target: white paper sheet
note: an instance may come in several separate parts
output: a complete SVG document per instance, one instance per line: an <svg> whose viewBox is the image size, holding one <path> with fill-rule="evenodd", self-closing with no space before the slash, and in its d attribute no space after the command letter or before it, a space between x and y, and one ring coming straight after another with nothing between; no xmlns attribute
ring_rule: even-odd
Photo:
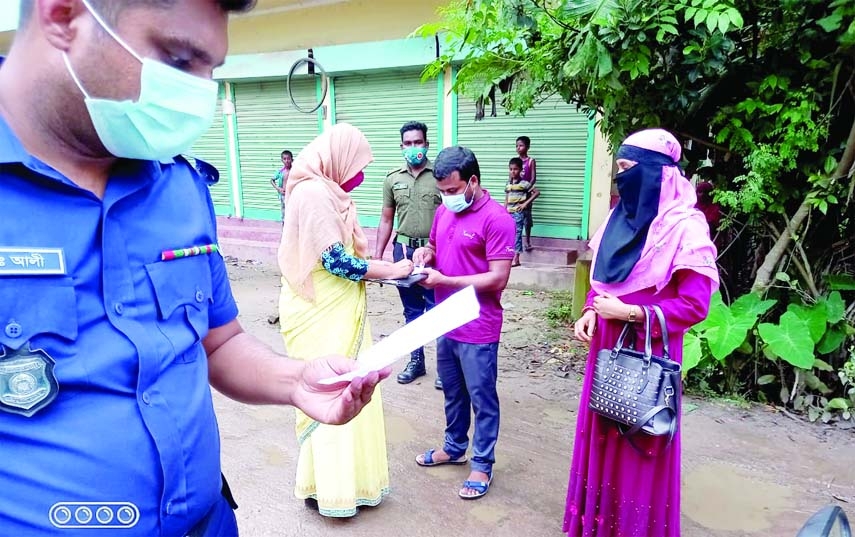
<svg viewBox="0 0 855 537"><path fill-rule="evenodd" d="M350 380L365 376L371 372L380 370L392 364L400 358L445 334L479 317L480 307L473 287L469 286L457 292L415 320L405 325L359 355L356 361L361 365L358 369L346 374L322 380L321 384L327 385Z"/></svg>

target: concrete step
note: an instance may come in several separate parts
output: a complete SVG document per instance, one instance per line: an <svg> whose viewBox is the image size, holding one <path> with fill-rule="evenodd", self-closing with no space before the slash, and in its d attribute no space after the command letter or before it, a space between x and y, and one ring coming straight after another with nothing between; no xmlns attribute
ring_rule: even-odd
<svg viewBox="0 0 855 537"><path fill-rule="evenodd" d="M508 288L514 289L552 291L567 291L573 289L575 269L569 266L560 266L549 264L527 263L523 259L523 265L512 268L508 284Z"/></svg>
<svg viewBox="0 0 855 537"><path fill-rule="evenodd" d="M526 262L524 257L522 266L512 267L508 288L514 289L556 291L563 290L572 290L575 271L573 267L565 265L561 266L550 264ZM278 263L277 258L278 244L243 239L227 238L220 238L220 245L223 255L234 257L242 261L249 260L260 262L267 266L275 268Z"/></svg>
<svg viewBox="0 0 855 537"><path fill-rule="evenodd" d="M281 236L281 223L250 220L230 219L219 218L218 221L218 234L220 238L230 238L250 240L262 242L269 242L278 244Z"/></svg>
<svg viewBox="0 0 855 537"><path fill-rule="evenodd" d="M574 264L579 254L577 250L562 247L537 246L533 244L533 250L522 253L521 260L525 263L529 263L570 266Z"/></svg>
<svg viewBox="0 0 855 537"><path fill-rule="evenodd" d="M255 260L271 267L277 267L278 263L277 256L279 243L275 243L234 238L219 236L219 244L221 252L224 256L234 257L240 260Z"/></svg>
<svg viewBox="0 0 855 537"><path fill-rule="evenodd" d="M574 265L578 258L585 258L586 242L532 237L534 249L529 252L524 252L521 259L522 265L512 269L508 287L516 289L545 290L572 290L575 272ZM218 217L218 238L223 255L234 257L242 261L253 260L275 268L277 264L277 255L281 237L281 222ZM369 242L368 253L373 256L376 229L366 227L365 232ZM392 260L392 243L391 240L385 252L384 259Z"/></svg>

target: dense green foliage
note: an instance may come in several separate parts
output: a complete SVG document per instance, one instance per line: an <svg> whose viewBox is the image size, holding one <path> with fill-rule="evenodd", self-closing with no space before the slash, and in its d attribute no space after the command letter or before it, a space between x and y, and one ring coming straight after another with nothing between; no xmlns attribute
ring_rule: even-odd
<svg viewBox="0 0 855 537"><path fill-rule="evenodd" d="M855 2L847 0L455 0L441 11L441 22L418 29L421 35L440 35L443 45L440 57L425 69L425 77L437 76L450 66L457 70L456 89L486 103L500 101L510 111L522 114L555 93L593 117L613 147L630 131L653 126L668 128L685 142L685 168L693 174L701 161L711 160L714 165L699 172L716 184L715 197L727 217L717 234L724 298L714 302L710 317L687 338L687 365L698 365L688 378L718 392L747 392L761 398L780 401L817 419L850 418L855 414L855 361L851 339L855 317L855 287L850 286L855 269L854 221L852 215L855 161Z"/></svg>

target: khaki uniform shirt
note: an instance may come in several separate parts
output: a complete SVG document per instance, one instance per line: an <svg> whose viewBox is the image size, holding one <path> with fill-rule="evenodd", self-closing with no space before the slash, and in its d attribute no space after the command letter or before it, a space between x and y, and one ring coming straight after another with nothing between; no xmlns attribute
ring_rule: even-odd
<svg viewBox="0 0 855 537"><path fill-rule="evenodd" d="M426 166L415 178L406 165L392 171L385 178L383 190L383 208L395 208L398 223L396 231L401 234L411 238L429 238L436 208L441 204L441 199L433 172L433 165L429 160Z"/></svg>

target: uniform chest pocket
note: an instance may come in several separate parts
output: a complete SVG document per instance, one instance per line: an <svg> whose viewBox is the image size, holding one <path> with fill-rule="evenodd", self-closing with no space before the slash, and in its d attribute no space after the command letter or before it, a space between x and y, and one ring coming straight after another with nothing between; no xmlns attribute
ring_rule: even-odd
<svg viewBox="0 0 855 537"><path fill-rule="evenodd" d="M393 194L396 204L400 205L402 203L408 203L411 195L411 190L409 185L405 183L395 183L392 188Z"/></svg>
<svg viewBox="0 0 855 537"><path fill-rule="evenodd" d="M439 206L442 202L441 197L437 192L429 192L422 195L423 201L426 206L432 206L435 208Z"/></svg>
<svg viewBox="0 0 855 537"><path fill-rule="evenodd" d="M78 393L88 385L88 373L83 359L77 357L75 341L78 335L78 307L72 278L63 276L40 277L29 276L25 277L0 277L0 342L7 352L29 347L34 350L43 350L55 363L55 372L60 388L60 398Z"/></svg>
<svg viewBox="0 0 855 537"><path fill-rule="evenodd" d="M209 328L208 308L212 301L212 279L207 256L195 256L163 262L157 262L146 265L146 270L153 287L158 309L158 327L172 345L176 360L186 362L194 361L200 353L197 344L207 335Z"/></svg>

